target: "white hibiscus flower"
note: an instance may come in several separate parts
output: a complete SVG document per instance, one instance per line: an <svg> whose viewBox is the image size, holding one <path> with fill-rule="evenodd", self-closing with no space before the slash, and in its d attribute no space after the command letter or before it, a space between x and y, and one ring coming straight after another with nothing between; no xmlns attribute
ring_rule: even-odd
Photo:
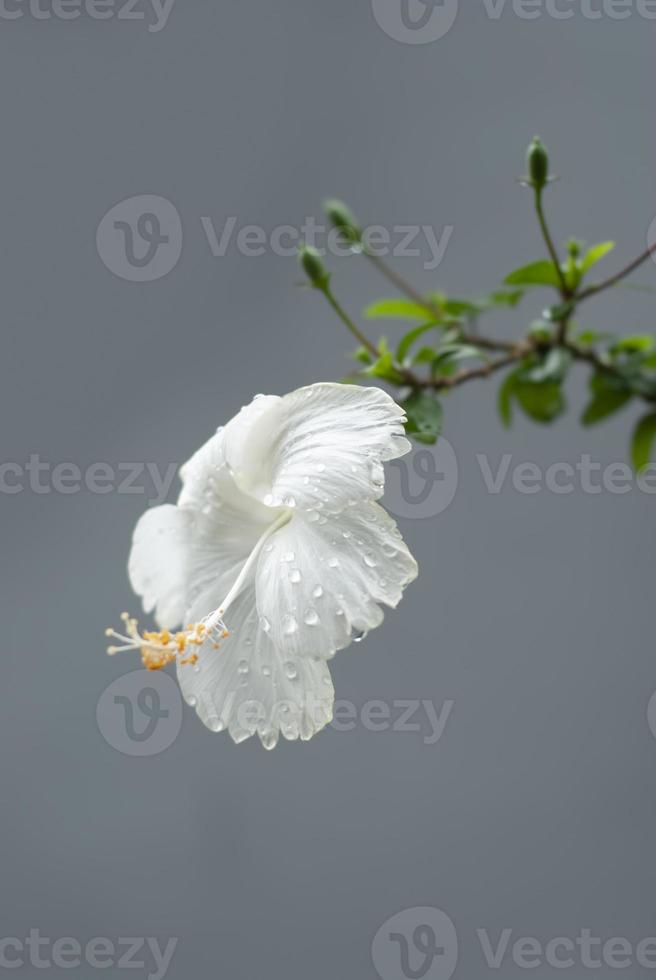
<svg viewBox="0 0 656 980"><path fill-rule="evenodd" d="M405 586L416 577L417 567L394 522L377 502L384 490L383 462L404 455L411 448L404 436L404 413L381 389L335 384L316 384L282 396L259 396L221 429L181 469L183 488L177 504L155 507L144 514L136 526L129 563L130 580L147 613L154 612L161 631L140 633L136 621L124 614L126 635L107 631L122 642L108 651L140 649L145 666L155 670L175 660L183 696L213 732L227 729L236 743L257 733L266 748L273 748L280 737L308 739L331 720L334 693L327 660L383 621L381 604L396 607ZM184 622L193 624L174 633Z"/></svg>

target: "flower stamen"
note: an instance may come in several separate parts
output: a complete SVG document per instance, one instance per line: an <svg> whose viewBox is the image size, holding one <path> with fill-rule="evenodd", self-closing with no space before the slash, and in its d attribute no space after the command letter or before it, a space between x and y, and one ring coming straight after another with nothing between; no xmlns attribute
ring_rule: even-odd
<svg viewBox="0 0 656 980"><path fill-rule="evenodd" d="M139 631L138 620L124 612L121 617L125 625L125 635L110 628L106 631L106 635L121 641L121 645L112 645L107 648L107 653L112 656L120 652L136 650L140 652L143 665L148 670L160 670L176 660L181 665L192 665L198 662L198 649L209 640L215 650L219 648L220 640L227 638L229 634L222 620L215 621L210 625L205 621L189 625L186 630L173 633L166 629L158 631Z"/></svg>
<svg viewBox="0 0 656 980"><path fill-rule="evenodd" d="M166 629L158 631L139 631L137 619L124 612L121 617L125 625L126 635L111 629L106 630L106 636L122 641L120 646L112 645L107 648L107 653L112 656L120 652L139 650L144 667L149 670L160 670L176 660L181 665L197 664L199 658L195 648L199 648L209 641L214 649L219 649L220 641L230 635L223 618L229 607L240 593L266 541L279 529L291 520L293 512L287 507L262 534L249 555L223 603L213 612L198 623L191 624L183 631L172 633Z"/></svg>

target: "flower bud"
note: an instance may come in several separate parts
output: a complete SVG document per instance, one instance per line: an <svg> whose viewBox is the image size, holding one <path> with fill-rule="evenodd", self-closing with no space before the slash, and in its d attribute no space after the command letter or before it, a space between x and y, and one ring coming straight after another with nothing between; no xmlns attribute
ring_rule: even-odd
<svg viewBox="0 0 656 980"><path fill-rule="evenodd" d="M329 275L325 267L318 251L310 246L304 244L299 247L299 258L303 269L313 286L322 289L327 287L329 280Z"/></svg>
<svg viewBox="0 0 656 980"><path fill-rule="evenodd" d="M538 137L535 137L528 149L527 156L528 171L530 184L538 191L542 190L548 182L549 178L549 161L548 154L546 149Z"/></svg>
<svg viewBox="0 0 656 980"><path fill-rule="evenodd" d="M337 199L329 199L324 204L324 210L326 215L333 226L340 231L346 240L353 244L361 241L362 234L361 230L353 213L345 203Z"/></svg>

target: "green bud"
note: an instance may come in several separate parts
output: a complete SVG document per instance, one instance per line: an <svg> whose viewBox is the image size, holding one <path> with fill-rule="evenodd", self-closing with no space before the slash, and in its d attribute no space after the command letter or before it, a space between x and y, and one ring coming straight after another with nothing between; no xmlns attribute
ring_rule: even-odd
<svg viewBox="0 0 656 980"><path fill-rule="evenodd" d="M354 215L348 206L343 202L338 199L329 199L324 204L324 210L326 215L333 226L341 232L346 240L353 244L357 243L361 241L362 233L360 228Z"/></svg>
<svg viewBox="0 0 656 980"><path fill-rule="evenodd" d="M528 171L530 184L538 191L542 190L548 182L549 178L549 161L548 154L546 149L538 137L535 137L528 149L527 156Z"/></svg>
<svg viewBox="0 0 656 980"><path fill-rule="evenodd" d="M326 289L330 277L317 250L304 244L299 247L299 256L302 267L313 286L322 289Z"/></svg>
<svg viewBox="0 0 656 980"><path fill-rule="evenodd" d="M579 258L582 250L583 244L580 240L574 238L570 238L567 243L567 249L569 257L575 260Z"/></svg>

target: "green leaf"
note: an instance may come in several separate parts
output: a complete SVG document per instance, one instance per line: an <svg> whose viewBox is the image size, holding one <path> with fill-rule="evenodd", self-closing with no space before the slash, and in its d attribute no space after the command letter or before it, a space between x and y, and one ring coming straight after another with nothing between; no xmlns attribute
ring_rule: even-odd
<svg viewBox="0 0 656 980"><path fill-rule="evenodd" d="M592 397L585 410L581 420L583 425L588 426L596 424L621 409L631 398L631 393L621 386L616 380L612 380L603 375L592 375L590 386Z"/></svg>
<svg viewBox="0 0 656 980"><path fill-rule="evenodd" d="M404 383L404 377L397 369L393 355L389 349L385 338L381 338L378 345L380 356L377 361L367 368L364 373L370 377L380 378L394 384L399 385Z"/></svg>
<svg viewBox="0 0 656 980"><path fill-rule="evenodd" d="M505 285L530 286L559 286L559 280L557 271L555 266L551 261L545 260L541 260L527 265L516 270L506 277L504 281Z"/></svg>
<svg viewBox="0 0 656 980"><path fill-rule="evenodd" d="M524 296L524 290L519 289L511 291L501 291L493 292L486 300L486 305L493 307L516 307Z"/></svg>
<svg viewBox="0 0 656 980"><path fill-rule="evenodd" d="M536 383L551 382L560 383L564 380L571 363L571 356L569 352L560 348L552 348L538 365L528 372L527 377L531 382Z"/></svg>
<svg viewBox="0 0 656 980"><path fill-rule="evenodd" d="M612 352L624 351L629 353L648 352L654 348L655 342L655 337L649 333L644 335L638 335L628 336L617 340L611 348Z"/></svg>
<svg viewBox="0 0 656 980"><path fill-rule="evenodd" d="M654 441L656 437L656 412L645 415L641 418L634 429L631 446L631 456L634 469L638 472L650 463L651 456L651 452Z"/></svg>
<svg viewBox="0 0 656 980"><path fill-rule="evenodd" d="M445 313L453 317L458 318L464 316L475 316L481 312L485 308L482 304L466 300L448 299L443 302L443 309Z"/></svg>
<svg viewBox="0 0 656 980"><path fill-rule="evenodd" d="M465 359L475 357L482 358L484 356L478 348L472 345L455 343L440 347L437 351L433 363L434 369L446 362L451 363Z"/></svg>
<svg viewBox="0 0 656 980"><path fill-rule="evenodd" d="M513 394L526 415L536 422L547 424L551 422L565 410L565 401L559 384L551 382L537 384L517 380L513 388Z"/></svg>
<svg viewBox="0 0 656 980"><path fill-rule="evenodd" d="M609 333L602 333L590 330L584 330L579 333L576 338L578 343L587 346L592 345L600 341L614 339L614 335Z"/></svg>
<svg viewBox="0 0 656 980"><path fill-rule="evenodd" d="M429 347L423 347L413 356L412 361L413 365L421 364L432 363L437 353L436 349Z"/></svg>
<svg viewBox="0 0 656 980"><path fill-rule="evenodd" d="M413 329L404 336L397 347L396 356L398 362L403 363L412 345L425 333L431 329L439 329L439 324L433 321L431 321Z"/></svg>
<svg viewBox="0 0 656 980"><path fill-rule="evenodd" d="M507 375L500 387L498 392L497 403L498 412L504 427L509 428L512 422L512 394L517 375L516 370Z"/></svg>
<svg viewBox="0 0 656 980"><path fill-rule="evenodd" d="M436 442L441 432L443 413L441 405L433 395L423 391L415 391L403 402L402 406L407 415L406 432L417 441L432 444Z"/></svg>
<svg viewBox="0 0 656 980"><path fill-rule="evenodd" d="M364 364L370 364L372 361L372 356L369 350L365 347L361 346L354 351L351 356L355 360Z"/></svg>
<svg viewBox="0 0 656 980"><path fill-rule="evenodd" d="M383 319L387 318L400 319L411 319L425 321L430 312L429 306L423 306L405 299L385 299L373 303L365 309L363 316L368 319Z"/></svg>
<svg viewBox="0 0 656 980"><path fill-rule="evenodd" d="M593 266L607 255L611 251L615 248L615 243L611 241L606 241L593 247L588 250L581 260L581 269L584 274Z"/></svg>

